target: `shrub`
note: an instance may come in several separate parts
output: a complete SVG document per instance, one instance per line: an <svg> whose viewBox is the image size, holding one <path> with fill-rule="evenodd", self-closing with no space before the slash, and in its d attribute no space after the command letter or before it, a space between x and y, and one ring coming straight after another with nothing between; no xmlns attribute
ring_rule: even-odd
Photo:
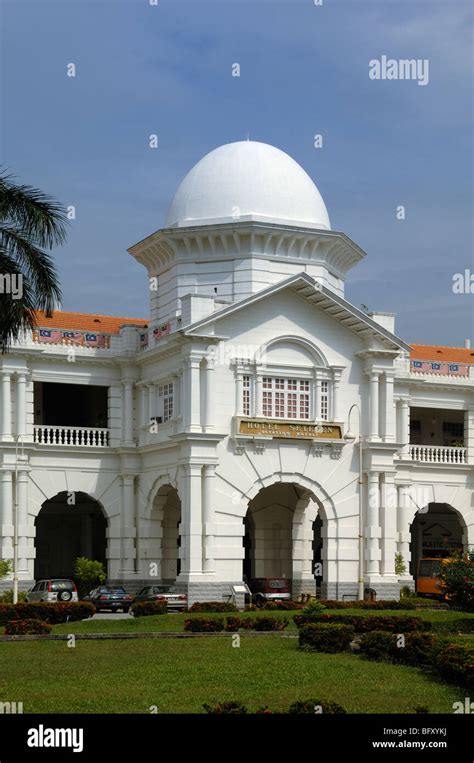
<svg viewBox="0 0 474 763"><path fill-rule="evenodd" d="M461 644L457 643L441 642L434 650L433 666L444 679L461 685L471 690L474 690L474 645Z"/></svg>
<svg viewBox="0 0 474 763"><path fill-rule="evenodd" d="M294 702L288 709L288 714L317 714L321 713L326 714L346 714L347 711L340 705L334 702L318 699L308 699Z"/></svg>
<svg viewBox="0 0 474 763"><path fill-rule="evenodd" d="M411 632L404 634L404 645L399 645L398 635L384 631L373 631L362 636L360 643L360 652L369 659L373 660L407 664L413 666L424 667L431 664L433 657L433 650L438 638L431 633Z"/></svg>
<svg viewBox="0 0 474 763"><path fill-rule="evenodd" d="M13 567L12 560L8 559L0 559L0 579L7 577L13 573Z"/></svg>
<svg viewBox="0 0 474 763"><path fill-rule="evenodd" d="M364 634L361 639L359 645L361 654L371 660L378 661L392 661L394 649L396 648L396 636L392 633L385 631L378 630Z"/></svg>
<svg viewBox="0 0 474 763"><path fill-rule="evenodd" d="M248 612L251 611L257 611L258 608L253 604L247 604L249 605L245 605L244 611Z"/></svg>
<svg viewBox="0 0 474 763"><path fill-rule="evenodd" d="M184 627L184 631L195 632L217 632L224 631L224 619L219 617L214 618L193 618L185 620Z"/></svg>
<svg viewBox="0 0 474 763"><path fill-rule="evenodd" d="M229 602L214 601L212 602L196 602L189 608L188 612L214 612L218 613L233 612L237 612L238 608L234 604Z"/></svg>
<svg viewBox="0 0 474 763"><path fill-rule="evenodd" d="M281 600L267 601L262 608L265 610L286 611L295 610L300 610L304 607L301 603L290 600L285 600Z"/></svg>
<svg viewBox="0 0 474 763"><path fill-rule="evenodd" d="M393 600L365 601L353 601L325 600L320 600L321 604L323 604L329 609L360 609L376 611L377 610L397 610L414 609L417 604L406 600L401 601Z"/></svg>
<svg viewBox="0 0 474 763"><path fill-rule="evenodd" d="M443 592L447 595L450 606L469 612L474 610L474 564L471 560L471 553L453 553L451 558L442 559L439 572Z"/></svg>
<svg viewBox="0 0 474 763"><path fill-rule="evenodd" d="M0 597L0 603L6 603L13 604L13 589L6 589ZM18 602L26 602L26 595L27 595L26 591L18 591Z"/></svg>
<svg viewBox="0 0 474 763"><path fill-rule="evenodd" d="M225 631L235 632L241 629L253 629L254 619L249 617L245 618L241 617L226 617Z"/></svg>
<svg viewBox="0 0 474 763"><path fill-rule="evenodd" d="M419 617L404 615L380 615L368 616L344 614L333 614L323 613L318 615L295 615L294 620L298 628L299 628L311 623L339 623L352 625L356 633L364 633L376 630L380 630L398 633L402 633L417 630L428 630L430 626Z"/></svg>
<svg viewBox="0 0 474 763"><path fill-rule="evenodd" d="M205 709L208 714L247 714L248 712L247 708L242 704L238 702L234 701L226 701L212 706L207 704L203 704L203 708Z"/></svg>
<svg viewBox="0 0 474 763"><path fill-rule="evenodd" d="M403 575L406 571L406 564L402 553L399 552L395 554L395 563L394 570L396 575Z"/></svg>
<svg viewBox="0 0 474 763"><path fill-rule="evenodd" d="M354 636L354 629L351 625L339 624L309 624L302 628L299 633L299 646L304 649L312 651L331 653L335 653L347 650Z"/></svg>
<svg viewBox="0 0 474 763"><path fill-rule="evenodd" d="M144 617L148 616L166 614L167 612L167 606L166 601L139 601L132 604L130 608L135 617Z"/></svg>
<svg viewBox="0 0 474 763"><path fill-rule="evenodd" d="M31 619L12 620L5 625L5 635L14 635L49 634L52 628L51 624L38 619L29 618Z"/></svg>
<svg viewBox="0 0 474 763"><path fill-rule="evenodd" d="M80 597L82 597L98 584L103 584L106 580L106 575L103 563L95 560L91 560L85 557L77 557L75 563L75 577L78 581L79 593Z"/></svg>
<svg viewBox="0 0 474 763"><path fill-rule="evenodd" d="M408 586L402 586L400 590L400 599L405 598L411 598L416 597L416 591Z"/></svg>
<svg viewBox="0 0 474 763"><path fill-rule="evenodd" d="M429 714L430 712L429 707L425 705L416 705L413 711L417 714Z"/></svg>
<svg viewBox="0 0 474 763"><path fill-rule="evenodd" d="M290 621L286 618L267 617L261 616L263 617L257 617L253 619L252 629L256 631L283 631L287 626Z"/></svg>
<svg viewBox="0 0 474 763"><path fill-rule="evenodd" d="M94 615L96 611L94 606L89 602L77 602L59 603L37 602L23 602L15 605L11 604L0 604L0 625L3 625L9 621L14 620L30 619L30 618L43 620L52 624L62 623L68 621L76 621L86 619Z"/></svg>
<svg viewBox="0 0 474 763"><path fill-rule="evenodd" d="M327 606L322 601L314 599L310 599L305 605L302 609L302 614L307 615L314 615L319 614L327 609Z"/></svg>

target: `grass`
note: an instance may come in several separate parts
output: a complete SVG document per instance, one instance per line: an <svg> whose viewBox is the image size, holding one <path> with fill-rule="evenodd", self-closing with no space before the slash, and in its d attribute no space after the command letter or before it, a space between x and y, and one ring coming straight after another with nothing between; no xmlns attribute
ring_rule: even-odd
<svg viewBox="0 0 474 763"><path fill-rule="evenodd" d="M298 650L297 640L271 636L262 639L242 635L239 649L232 646L231 634L200 639L146 639L134 641L78 641L73 649L64 642L44 641L0 643L2 670L0 675L1 695L24 703L24 713L90 713L148 713L154 704L160 713L200 713L204 703L238 700L252 710L267 704L273 711L285 711L294 700L312 698L325 699L337 702L353 713L410 713L418 705L426 705L432 713L452 712L453 701L464 701L465 690L438 681L415 668L372 662L351 654L315 654ZM114 627L130 628L134 621L115 621ZM162 623L169 617L177 627L179 615L155 618ZM88 623L74 624L74 631Z"/></svg>
<svg viewBox="0 0 474 763"><path fill-rule="evenodd" d="M118 620L109 619L99 620L94 619L71 623L65 623L54 626L52 632L56 634L81 633L181 632L184 628L184 621L191 617L226 617L226 614L214 615L210 613L195 614L178 613L174 614L161 615L138 618ZM440 634L456 633L459 629L457 623L461 620L474 620L474 614L440 610L394 611L382 611L350 610L326 610L327 613L343 614L349 616L401 615L416 616L430 624L433 631ZM286 617L290 621L286 631L297 630L292 617L298 612L279 612L271 611L266 611L241 613L246 617L255 617L265 615L277 617ZM233 617L239 613L227 613Z"/></svg>

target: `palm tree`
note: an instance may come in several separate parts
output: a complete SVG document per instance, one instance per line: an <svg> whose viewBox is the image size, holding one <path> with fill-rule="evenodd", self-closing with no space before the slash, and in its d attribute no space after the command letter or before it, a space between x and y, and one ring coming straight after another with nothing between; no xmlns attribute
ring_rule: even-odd
<svg viewBox="0 0 474 763"><path fill-rule="evenodd" d="M12 342L25 330L35 328L35 310L44 310L48 318L52 315L55 304L61 299L61 291L53 260L47 250L64 242L66 238L66 213L61 205L38 190L29 186L14 184L11 176L0 171L0 345L2 353L6 352Z"/></svg>

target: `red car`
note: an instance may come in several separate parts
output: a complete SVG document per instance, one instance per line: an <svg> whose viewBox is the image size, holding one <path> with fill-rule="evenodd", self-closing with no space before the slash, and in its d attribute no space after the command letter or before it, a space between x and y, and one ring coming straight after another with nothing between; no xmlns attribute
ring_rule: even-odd
<svg viewBox="0 0 474 763"><path fill-rule="evenodd" d="M257 606L263 606L266 601L271 601L285 599L290 599L290 592L288 579L285 578L269 577L263 578L256 578L251 581L249 586L252 593L252 601Z"/></svg>

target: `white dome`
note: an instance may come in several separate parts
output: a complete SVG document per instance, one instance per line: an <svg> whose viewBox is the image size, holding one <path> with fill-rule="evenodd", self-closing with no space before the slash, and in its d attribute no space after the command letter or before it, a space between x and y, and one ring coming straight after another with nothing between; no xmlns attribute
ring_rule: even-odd
<svg viewBox="0 0 474 763"><path fill-rule="evenodd" d="M268 144L252 141L240 141L221 146L207 154L193 167L180 184L169 209L165 224L166 228L250 220L330 230L330 222L325 204L316 186L300 165L284 152Z"/></svg>

